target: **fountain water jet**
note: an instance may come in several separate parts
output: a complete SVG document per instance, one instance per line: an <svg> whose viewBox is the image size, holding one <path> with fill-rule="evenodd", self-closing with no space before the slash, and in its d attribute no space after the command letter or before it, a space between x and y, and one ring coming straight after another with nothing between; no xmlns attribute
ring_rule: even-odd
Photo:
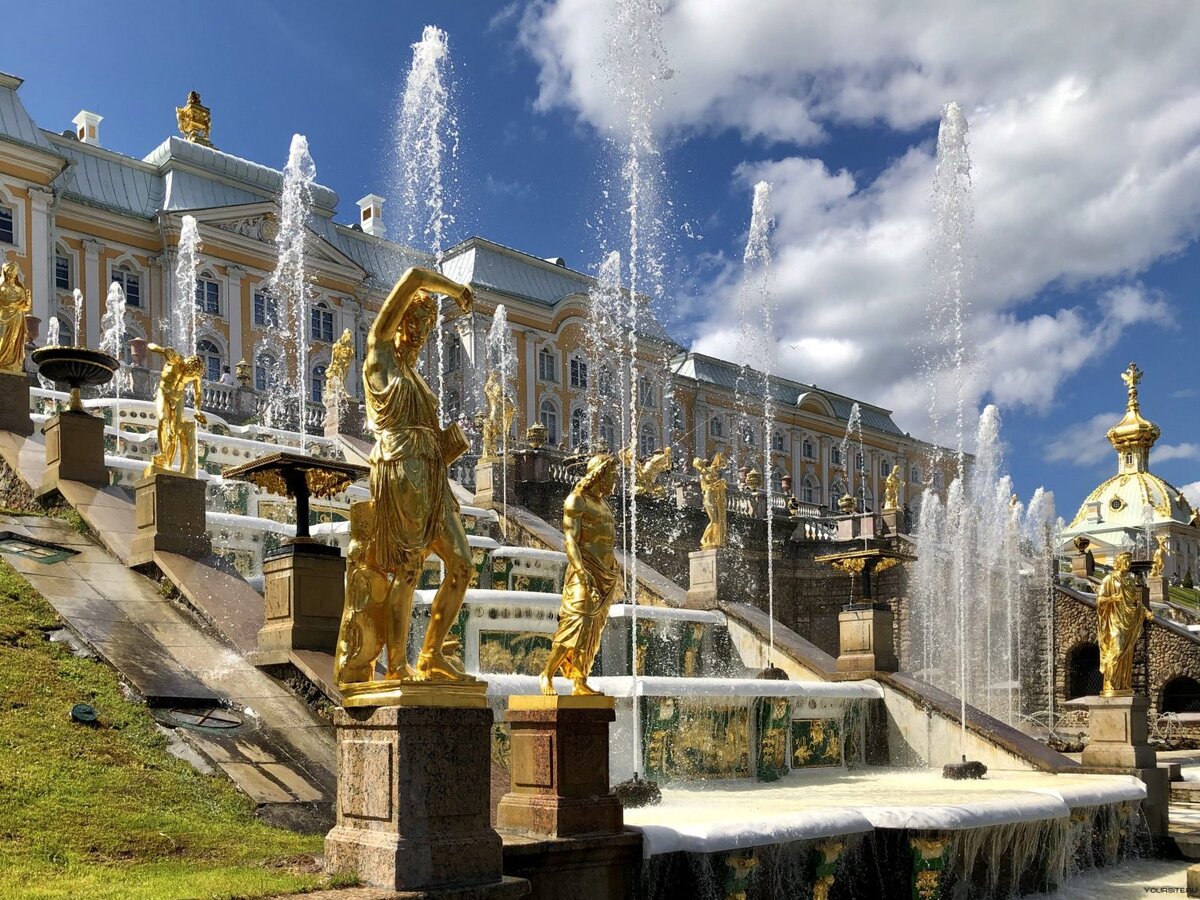
<svg viewBox="0 0 1200 900"><path fill-rule="evenodd" d="M199 265L199 250L200 244L197 221L194 216L186 215L182 217L179 241L176 251L176 263L174 275L175 298L172 313L170 333L172 345L183 355L190 356L196 352L196 345L199 313L196 298L197 276Z"/></svg>
<svg viewBox="0 0 1200 900"><path fill-rule="evenodd" d="M102 336L99 349L120 361L125 343L126 329L126 296L120 283L113 281L110 286L106 299L105 313L101 321ZM130 384L129 371L123 366L119 366L112 380L115 400L112 417L113 424L116 434L116 454L121 455L120 402L123 389L127 389Z"/></svg>
<svg viewBox="0 0 1200 900"><path fill-rule="evenodd" d="M502 399L508 397L515 367L513 350L510 342L506 308L503 304L498 304L494 312L492 322L486 340L487 360L491 370L498 375ZM504 428L501 440L502 474L502 516L501 523L507 538L507 480L509 465L508 443L509 437L508 428Z"/></svg>

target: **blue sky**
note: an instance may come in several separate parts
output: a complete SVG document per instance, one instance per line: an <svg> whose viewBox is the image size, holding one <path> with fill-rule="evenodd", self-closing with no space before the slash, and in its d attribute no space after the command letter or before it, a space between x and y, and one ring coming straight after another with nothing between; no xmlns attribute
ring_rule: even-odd
<svg viewBox="0 0 1200 900"><path fill-rule="evenodd" d="M1124 406L1119 373L1132 358L1144 368L1143 411L1165 430L1156 471L1180 487L1200 482L1196 332L1200 210L1200 6L1163 2L1147 10L1121 4L1060 3L1041 11L1022 3L853 4L844 10L793 0L678 0L667 4L662 40L672 69L656 122L665 153L670 329L687 345L734 358L737 328L729 313L756 179L773 181L776 204L776 367L787 375L893 408L900 427L926 435L924 384L916 369L927 283L926 229L933 149L941 104L957 99L970 121L976 200L970 399L1000 404L1010 468L1023 497L1041 483L1056 492L1059 512L1069 519L1085 493L1114 469L1103 431ZM175 130L174 109L194 87L213 111L215 145L229 152L281 168L293 132L307 134L321 182L340 192L342 220L352 220L358 196L391 193L391 131L397 93L422 26L435 23L450 34L461 137L455 239L474 233L592 272L603 246L621 246L601 193L612 186L613 159L605 138L623 113L604 81L604 30L611 11L605 0L555 0L541 4L244 2L113 4L107 14L75 1L19 5L7 11L3 69L26 79L20 95L40 126L63 129L82 107L101 113L104 146L141 157Z"/></svg>

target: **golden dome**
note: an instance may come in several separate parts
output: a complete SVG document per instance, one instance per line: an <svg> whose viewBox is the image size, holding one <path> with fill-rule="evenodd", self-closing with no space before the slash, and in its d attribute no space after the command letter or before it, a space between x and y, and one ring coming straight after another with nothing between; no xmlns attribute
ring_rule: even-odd
<svg viewBox="0 0 1200 900"><path fill-rule="evenodd" d="M1108 440L1119 453L1131 452L1137 450L1148 451L1161 435L1161 428L1141 417L1138 396L1138 386L1143 374L1133 362L1121 376L1128 389L1127 409L1123 419L1107 432Z"/></svg>
<svg viewBox="0 0 1200 900"><path fill-rule="evenodd" d="M1152 508L1152 525L1168 521L1190 524L1193 517L1192 508L1181 492L1171 484L1148 472L1129 472L1114 476L1101 484L1086 498L1068 528L1073 529L1086 523L1124 526L1139 528L1145 524L1147 506Z"/></svg>

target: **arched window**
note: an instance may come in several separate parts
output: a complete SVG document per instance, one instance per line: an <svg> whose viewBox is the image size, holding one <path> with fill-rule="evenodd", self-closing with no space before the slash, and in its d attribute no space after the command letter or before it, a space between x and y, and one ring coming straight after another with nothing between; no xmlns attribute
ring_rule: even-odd
<svg viewBox="0 0 1200 900"><path fill-rule="evenodd" d="M310 340L332 343L334 339L334 316L328 305L322 301L317 303L310 311Z"/></svg>
<svg viewBox="0 0 1200 900"><path fill-rule="evenodd" d="M0 243L12 245L16 243L15 219L13 209L7 205L0 204Z"/></svg>
<svg viewBox="0 0 1200 900"><path fill-rule="evenodd" d="M586 411L582 408L577 408L572 411L570 419L570 443L573 448L579 448L589 443L588 425Z"/></svg>
<svg viewBox="0 0 1200 900"><path fill-rule="evenodd" d="M110 282L120 284L125 295L127 306L140 307L140 276L127 263L112 267Z"/></svg>
<svg viewBox="0 0 1200 900"><path fill-rule="evenodd" d="M1200 712L1200 682L1190 676L1177 676L1164 684L1160 712L1191 713Z"/></svg>
<svg viewBox="0 0 1200 900"><path fill-rule="evenodd" d="M808 504L818 504L820 491L819 486L814 477L810 475L805 477L801 485L801 501Z"/></svg>
<svg viewBox="0 0 1200 900"><path fill-rule="evenodd" d="M264 392L273 389L278 377L276 356L268 352L261 352L255 357L254 376L255 389Z"/></svg>
<svg viewBox="0 0 1200 900"><path fill-rule="evenodd" d="M657 431L651 423L644 423L641 427L639 433L639 443L638 450L640 455L648 455L657 451Z"/></svg>
<svg viewBox="0 0 1200 900"><path fill-rule="evenodd" d="M448 372L455 372L461 369L462 363L462 344L460 339L457 334L452 332L447 336L445 348L445 370Z"/></svg>
<svg viewBox="0 0 1200 900"><path fill-rule="evenodd" d="M205 368L204 378L211 382L219 382L221 377L221 368L222 364L220 350L214 343L208 340L200 340L196 346L196 351L203 361Z"/></svg>
<svg viewBox="0 0 1200 900"><path fill-rule="evenodd" d="M721 416L712 416L709 421L709 435L716 438L722 438L724 435L724 424Z"/></svg>
<svg viewBox="0 0 1200 900"><path fill-rule="evenodd" d="M1098 644L1091 642L1085 642L1072 649L1067 658L1067 700L1083 696L1098 695L1103 687L1103 681L1099 666L1100 658Z"/></svg>
<svg viewBox="0 0 1200 900"><path fill-rule="evenodd" d="M609 416L605 415L601 419L599 428L601 440L610 451L617 447L617 432L614 420Z"/></svg>
<svg viewBox="0 0 1200 900"><path fill-rule="evenodd" d="M782 452L785 450L786 440L785 434L779 430L774 430L772 436L772 446L775 452Z"/></svg>
<svg viewBox="0 0 1200 900"><path fill-rule="evenodd" d="M323 395L327 366L322 363L313 367L311 371L310 388L310 398L313 403L323 403Z"/></svg>
<svg viewBox="0 0 1200 900"><path fill-rule="evenodd" d="M546 427L547 433L547 443L555 445L559 442L558 431L558 416L557 409L551 400L546 399L542 401L540 408L539 421Z"/></svg>
<svg viewBox="0 0 1200 900"><path fill-rule="evenodd" d="M198 312L219 316L221 312L220 301L220 286L211 273L206 272L197 278L195 289L195 300Z"/></svg>

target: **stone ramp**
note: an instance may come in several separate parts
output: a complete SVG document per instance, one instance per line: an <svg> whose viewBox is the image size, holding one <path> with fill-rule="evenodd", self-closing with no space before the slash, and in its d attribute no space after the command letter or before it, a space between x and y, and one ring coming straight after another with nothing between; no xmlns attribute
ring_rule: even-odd
<svg viewBox="0 0 1200 900"><path fill-rule="evenodd" d="M154 562L163 573L180 591L196 611L244 656L257 650L257 636L265 621L264 598L239 576L228 571L217 558L197 560L174 553L155 551Z"/></svg>

